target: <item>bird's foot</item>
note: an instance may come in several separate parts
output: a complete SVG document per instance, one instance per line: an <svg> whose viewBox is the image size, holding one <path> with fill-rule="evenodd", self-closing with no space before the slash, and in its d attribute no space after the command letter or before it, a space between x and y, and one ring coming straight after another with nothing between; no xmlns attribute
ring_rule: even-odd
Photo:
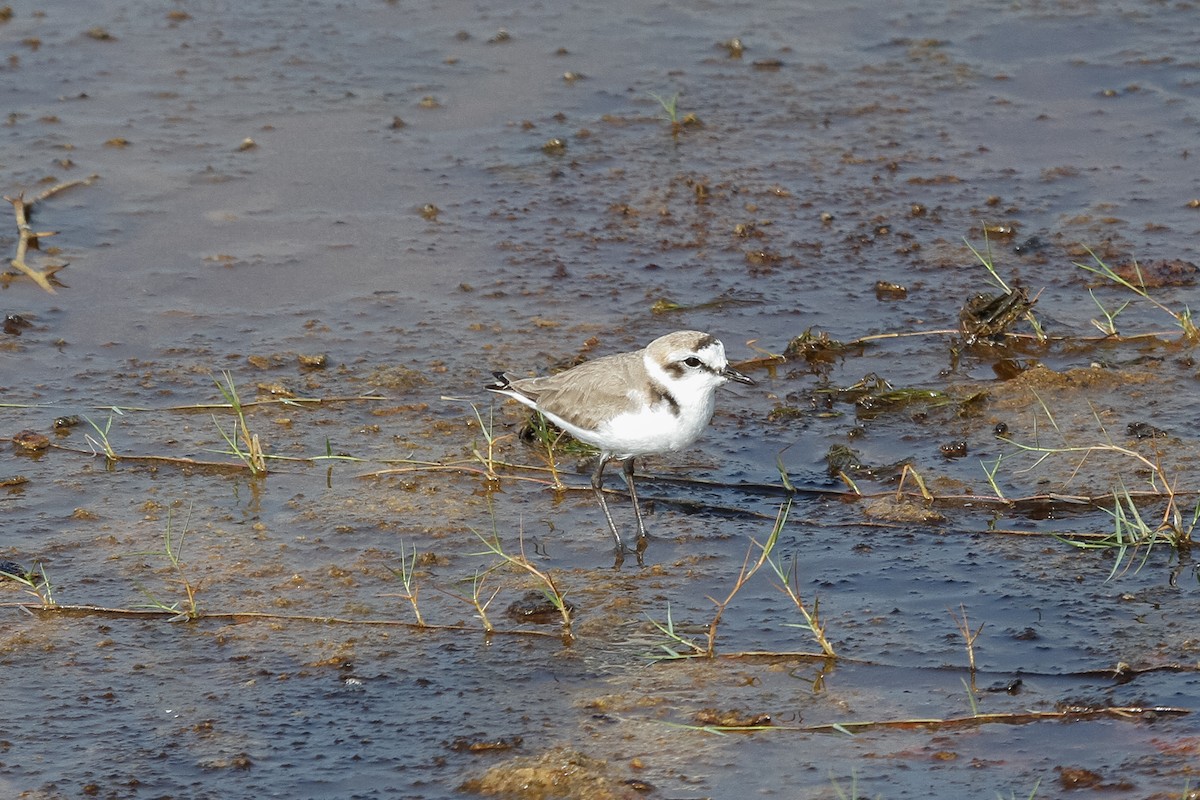
<svg viewBox="0 0 1200 800"><path fill-rule="evenodd" d="M638 537L634 548L626 547L623 543L619 543L615 549L614 554L614 562L613 569L618 570L623 566L626 554L635 554L637 564L640 568L645 566L644 557L644 553L648 549L649 539L644 535Z"/></svg>

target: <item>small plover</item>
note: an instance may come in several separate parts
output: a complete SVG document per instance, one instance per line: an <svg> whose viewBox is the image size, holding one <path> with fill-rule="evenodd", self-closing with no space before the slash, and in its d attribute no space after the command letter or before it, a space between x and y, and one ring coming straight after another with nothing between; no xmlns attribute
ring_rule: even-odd
<svg viewBox="0 0 1200 800"><path fill-rule="evenodd" d="M498 381L485 388L512 398L535 410L579 440L597 447L601 452L590 482L616 542L618 566L623 558L624 544L601 491L603 470L610 460L624 461L623 471L637 519L639 560L646 541L646 532L633 481L635 457L678 450L693 443L712 419L715 389L730 380L753 386L754 381L729 366L722 343L710 334L694 331L678 331L659 337L642 350L601 357L555 375L513 380L501 372L494 373Z"/></svg>

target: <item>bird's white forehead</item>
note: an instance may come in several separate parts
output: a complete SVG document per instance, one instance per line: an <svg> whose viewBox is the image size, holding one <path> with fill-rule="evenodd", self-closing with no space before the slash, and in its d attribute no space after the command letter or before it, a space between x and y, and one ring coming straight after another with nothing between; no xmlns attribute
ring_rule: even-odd
<svg viewBox="0 0 1200 800"><path fill-rule="evenodd" d="M725 350L723 344L718 340L714 340L704 347L697 351L697 355L703 360L711 364L726 364L726 359Z"/></svg>

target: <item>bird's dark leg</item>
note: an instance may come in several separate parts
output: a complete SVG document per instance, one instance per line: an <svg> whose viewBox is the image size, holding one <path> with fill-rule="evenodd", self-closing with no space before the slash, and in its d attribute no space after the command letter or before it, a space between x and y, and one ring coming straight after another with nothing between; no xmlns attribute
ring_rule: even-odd
<svg viewBox="0 0 1200 800"><path fill-rule="evenodd" d="M591 478L592 487L601 507L615 540L616 545L617 561L616 566L620 566L624 556L624 545L610 512L602 492L603 469L612 457L606 454L601 454Z"/></svg>
<svg viewBox="0 0 1200 800"><path fill-rule="evenodd" d="M634 483L634 458L630 457L624 461L623 474L629 490L636 518L638 530L638 536L635 548L639 565L644 565L643 555L648 545L648 539Z"/></svg>
<svg viewBox="0 0 1200 800"><path fill-rule="evenodd" d="M634 483L634 475L635 459L631 457L624 461L623 474L629 490L635 513L638 529L638 534L639 542L648 538L645 527Z"/></svg>

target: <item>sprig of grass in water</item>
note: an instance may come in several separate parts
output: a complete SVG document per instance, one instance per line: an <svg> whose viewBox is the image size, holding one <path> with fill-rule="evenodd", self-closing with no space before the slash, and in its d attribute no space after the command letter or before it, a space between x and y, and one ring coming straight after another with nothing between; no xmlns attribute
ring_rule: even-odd
<svg viewBox="0 0 1200 800"><path fill-rule="evenodd" d="M1111 549L1116 551L1114 562L1106 581L1130 569L1137 558L1137 553L1144 546L1144 551L1133 572L1138 572L1147 562L1154 545L1161 541L1178 549L1185 546L1169 527L1153 527L1144 520L1128 490L1122 485L1119 493L1114 491L1114 506L1112 510L1101 508L1113 521L1113 534L1101 540L1081 540L1057 535L1059 540L1079 549ZM1184 539L1189 542L1191 534L1200 518L1200 500L1189 523L1185 525Z"/></svg>
<svg viewBox="0 0 1200 800"><path fill-rule="evenodd" d="M679 660L699 657L706 655L706 648L693 640L686 637L676 630L672 615L670 603L668 601L666 609L666 619L665 624L651 617L648 620L662 633L667 637L668 643L658 643L658 648L665 652L665 656L654 654L649 657L658 660ZM683 648L686 652L682 652L675 645Z"/></svg>
<svg viewBox="0 0 1200 800"><path fill-rule="evenodd" d="M505 551L499 540L498 533L494 530L491 538L486 537L477 531L471 530L488 550L472 555L484 555L489 554L497 556L505 563L534 577L540 584L539 588L542 593L559 614L562 620L562 631L565 639L570 641L574 638L571 631L572 621L572 606L566 602L566 593L561 590L550 571L540 569L527 559L525 553L523 536L520 541L520 555L514 555Z"/></svg>
<svg viewBox="0 0 1200 800"><path fill-rule="evenodd" d="M1005 456L1002 454L998 455L990 470L985 462L980 460L980 465L984 472L990 486L993 492L999 500L1006 503L1009 502L1001 490L996 479L996 475Z"/></svg>
<svg viewBox="0 0 1200 800"><path fill-rule="evenodd" d="M103 453L108 462L114 462L119 458L109 439L109 434L114 415L124 415L120 408L113 406L106 422L102 429L97 423L87 416L82 417L94 431L95 437L90 434L85 434L85 438L94 453Z"/></svg>
<svg viewBox="0 0 1200 800"><path fill-rule="evenodd" d="M1003 440L1019 450L1037 454L1038 458L1028 469L1034 469L1046 459L1056 455L1079 455L1079 467L1094 453L1109 453L1129 458L1147 475L1151 491L1166 496L1166 508L1156 526L1146 521L1131 494L1122 481L1112 490L1113 510L1103 509L1113 520L1113 534L1101 540L1072 538L1068 536L1057 536L1061 541L1081 549L1115 549L1117 558L1106 581L1116 576L1124 563L1126 571L1131 567L1139 549L1146 548L1137 569L1144 565L1154 544L1164 542L1179 552L1191 546L1193 533L1200 522L1200 499L1192 510L1190 519L1185 520L1175 488L1175 482L1167 473L1160 458L1151 458L1137 451L1114 443L1096 411L1092 411L1104 440L1093 444L1073 446L1066 442L1057 448L1037 443L1035 429L1035 444L1025 444L1012 439ZM1034 393L1043 411L1055 431L1062 437L1063 433L1044 401Z"/></svg>
<svg viewBox="0 0 1200 800"><path fill-rule="evenodd" d="M418 556L416 545L413 544L411 556L405 556L403 544L401 554L401 568L398 570L391 567L387 567L394 576L400 579L405 590L404 594L387 594L382 596L397 596L408 601L412 607L418 627L426 627L418 602L419 589L415 581L415 574Z"/></svg>
<svg viewBox="0 0 1200 800"><path fill-rule="evenodd" d="M24 587L24 591L39 600L43 608L50 608L56 605L53 595L53 589L49 578L42 564L38 563L35 570L14 571L19 567L12 565L14 572L7 569L0 569L0 579L12 581Z"/></svg>
<svg viewBox="0 0 1200 800"><path fill-rule="evenodd" d="M1133 301L1125 301L1114 312L1107 309L1095 295L1092 289L1088 288L1089 294L1096 305L1105 318L1105 322L1101 322L1094 318L1090 320L1091 324L1107 336L1114 337L1120 336L1116 326L1116 317L1120 315L1128 306Z"/></svg>
<svg viewBox="0 0 1200 800"><path fill-rule="evenodd" d="M668 98L653 92L648 92L649 96L656 100L662 108L666 119L671 125L671 131L673 135L679 134L685 127L694 126L700 126L700 119L693 113L688 113L681 116L678 107L679 92L677 92Z"/></svg>
<svg viewBox="0 0 1200 800"><path fill-rule="evenodd" d="M501 589L496 589L486 601L480 600L484 592L484 583L490 570L481 571L476 570L472 583L472 592L470 600L484 628L485 633L492 633L495 629L487 615L487 609Z"/></svg>
<svg viewBox="0 0 1200 800"><path fill-rule="evenodd" d="M716 608L713 617L706 627L706 636L702 643L683 634L675 626L668 603L665 623L651 617L650 621L669 641L657 645L666 655L650 654L651 658L658 660L676 660L701 657L710 659L716 657L716 642L720 623L724 613L749 580L765 566L769 566L782 583L775 586L788 595L806 622L803 626L785 623L789 627L806 627L813 635L827 657L836 658L836 652L824 633L825 627L819 617L819 603L814 602L811 611L800 596L795 562L788 570L772 557L790 510L791 502L790 497L781 508L770 534L763 544L752 540L738 576L728 594L722 599L708 598ZM759 552L757 559L753 558L756 548Z"/></svg>
<svg viewBox="0 0 1200 800"><path fill-rule="evenodd" d="M500 588L496 588L487 599L483 599L485 591L484 587L489 574L494 570L494 566L483 570L477 569L471 580L471 592L469 596L435 586L433 588L438 592L472 606L481 622L485 633L490 635L495 629L488 616L487 610L491 603L499 593Z"/></svg>
<svg viewBox="0 0 1200 800"><path fill-rule="evenodd" d="M1192 344L1200 342L1200 331L1193 320L1191 310L1185 305L1183 311L1177 312L1151 296L1147 290L1139 265L1134 260L1133 265L1136 276L1136 284L1119 274L1108 265L1090 248L1086 246L1084 248L1094 261L1094 265L1074 262L1076 267L1100 276L1133 292L1173 318L1182 331L1185 339ZM1124 309L1124 304L1120 310Z"/></svg>
<svg viewBox="0 0 1200 800"><path fill-rule="evenodd" d="M657 93L649 92L650 96L659 103L665 113L667 121L671 123L673 128L678 128L679 122L677 103L679 96L678 92L674 93L670 98L665 98Z"/></svg>
<svg viewBox="0 0 1200 800"><path fill-rule="evenodd" d="M970 241L964 237L964 242L978 261L986 270L989 274L993 283L1005 293L1010 294L1012 289L1005 280L1001 277L996 269L988 235L985 226L984 233L984 252L980 252Z"/></svg>
<svg viewBox="0 0 1200 800"><path fill-rule="evenodd" d="M249 430L242 405L230 371L222 371L224 382L214 377L214 382L235 415L234 431L231 435L223 429L215 415L211 416L219 432L230 448L230 453L240 459L247 467L254 477L261 477L267 474L265 456L257 433L252 434Z"/></svg>
<svg viewBox="0 0 1200 800"><path fill-rule="evenodd" d="M725 611L736 596L750 579L765 565L770 561L770 556L776 544L791 505L791 497L782 507L766 543L760 545L752 539L739 574L727 596L722 600L708 598L717 608L708 626L707 642L704 653L707 658L714 658L718 626ZM755 546L760 550L759 557L751 565L751 558Z"/></svg>
<svg viewBox="0 0 1200 800"><path fill-rule="evenodd" d="M485 479L490 483L498 483L499 477L495 470L495 444L502 437L497 437L494 433L494 420L492 408L489 406L489 417L486 425L475 403L469 403L487 445L486 455L480 453L477 447L472 446L472 453L485 469Z"/></svg>
<svg viewBox="0 0 1200 800"><path fill-rule="evenodd" d="M830 776L830 780L835 794L838 800L865 800L859 793L857 785L857 775L852 771L850 777L850 784L848 792L843 790L843 788L836 779ZM881 796L877 795L877 800Z"/></svg>
<svg viewBox="0 0 1200 800"><path fill-rule="evenodd" d="M557 492L565 491L566 487L557 468L557 454L562 453L584 456L595 454L596 449L571 437L564 432L557 430L541 413L534 413L530 418L529 429L546 452L546 463L551 475L551 488ZM495 468L498 463L495 450L498 443L508 435L495 435L493 409L489 408L488 421L484 421L482 414L474 403L469 403L486 444L486 453L473 445L472 454L484 468L485 478L491 484L499 483L500 477Z"/></svg>
<svg viewBox="0 0 1200 800"><path fill-rule="evenodd" d="M799 586L798 565L796 558L791 559L790 566L786 569L775 559L768 557L767 562L779 580L776 588L785 593L793 603L804 620L803 626L793 623L784 623L788 627L807 627L827 658L837 658L837 653L825 635L825 624L820 620L819 599L814 597L811 611L800 596ZM778 515L772 538L777 541L779 533L786 521L791 504L790 498Z"/></svg>
<svg viewBox="0 0 1200 800"><path fill-rule="evenodd" d="M558 471L555 455L567 434L563 431L557 431L542 413L536 412L531 419L530 425L534 435L544 448L546 453L547 465L550 471L553 483L551 488L557 492L563 492L566 488L562 482ZM580 446L592 450L581 442L577 442Z"/></svg>
<svg viewBox="0 0 1200 800"><path fill-rule="evenodd" d="M132 554L142 556L161 556L165 558L171 570L177 576L167 582L183 588L184 596L182 609L179 601L168 604L143 586L137 586L147 598L149 602L141 607L155 609L175 615L169 621L192 621L199 618L200 614L197 597L201 584L192 582L186 571L181 558L182 550L190 519L191 511L190 506L181 529L176 535L173 529L173 512L169 508L164 536L164 549L160 551L141 552Z"/></svg>
<svg viewBox="0 0 1200 800"><path fill-rule="evenodd" d="M969 707L970 706L972 717L978 717L980 712L979 713L978 701L972 688L965 679L960 678L961 683L962 683L967 694Z"/></svg>

